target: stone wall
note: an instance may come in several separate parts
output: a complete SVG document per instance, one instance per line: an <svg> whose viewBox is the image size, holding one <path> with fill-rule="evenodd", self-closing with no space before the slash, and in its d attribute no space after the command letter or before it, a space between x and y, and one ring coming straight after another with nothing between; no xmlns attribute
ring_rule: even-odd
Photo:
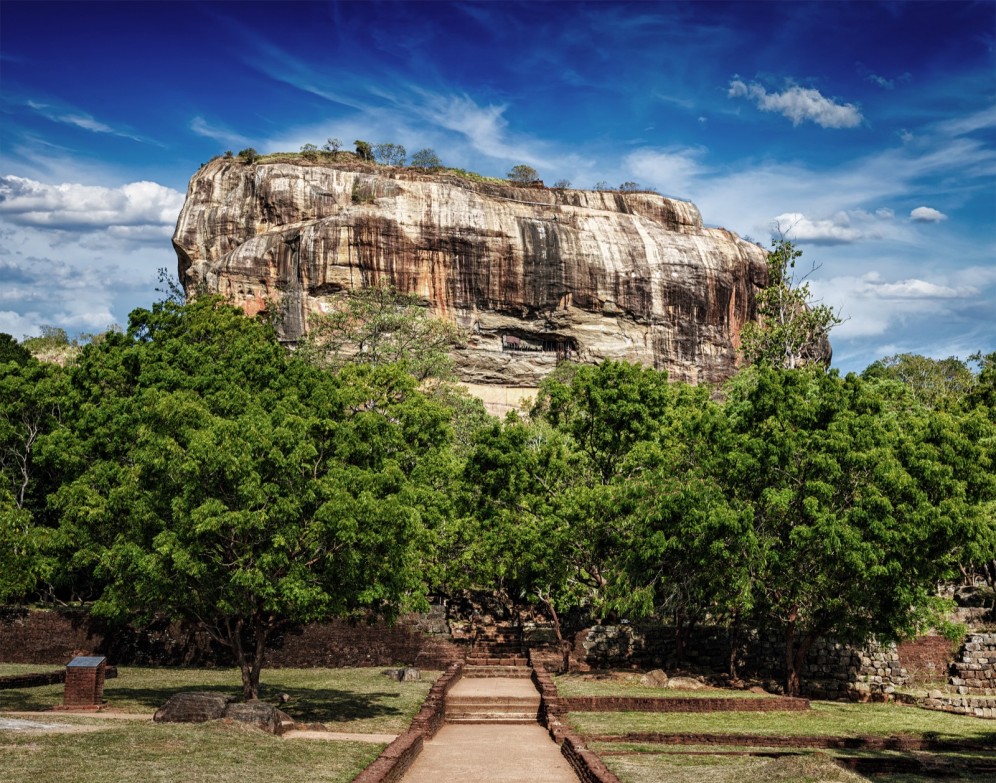
<svg viewBox="0 0 996 783"><path fill-rule="evenodd" d="M975 633L967 636L959 653L950 670L950 684L957 687L959 695L996 696L996 633Z"/></svg>
<svg viewBox="0 0 996 783"><path fill-rule="evenodd" d="M575 635L572 662L579 670L615 668L682 668L713 673L728 671L731 652L731 640L726 628L704 627L687 632L680 651L674 628L658 625L621 624L595 626L583 630ZM864 649L820 639L813 645L802 671L804 695L824 699L857 699L880 698L908 682L909 678L894 645L884 647L873 644ZM780 681L783 674L784 647L776 637L761 638L755 633L737 644L736 655L742 672L748 675Z"/></svg>

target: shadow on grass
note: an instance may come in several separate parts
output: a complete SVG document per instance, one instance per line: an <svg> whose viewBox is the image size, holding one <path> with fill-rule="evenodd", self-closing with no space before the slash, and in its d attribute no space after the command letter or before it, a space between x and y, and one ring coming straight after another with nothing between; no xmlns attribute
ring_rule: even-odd
<svg viewBox="0 0 996 783"><path fill-rule="evenodd" d="M280 707L297 721L331 723L400 715L405 712L401 692L386 692L355 693L348 691L328 688L302 687L289 687L273 682L266 682L262 689L261 700L278 705L278 694L285 693L290 697L290 701ZM193 691L219 693L236 697L241 701L241 688L223 685L201 685L176 688L149 688L116 686L113 692L104 694L110 702L126 701L144 708L151 712L159 708L174 694ZM10 709L31 709L31 707L10 707Z"/></svg>

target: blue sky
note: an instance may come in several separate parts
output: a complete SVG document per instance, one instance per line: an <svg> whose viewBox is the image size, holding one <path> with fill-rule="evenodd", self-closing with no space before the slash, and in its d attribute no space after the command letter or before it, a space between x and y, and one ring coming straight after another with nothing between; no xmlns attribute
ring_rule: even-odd
<svg viewBox="0 0 996 783"><path fill-rule="evenodd" d="M228 149L293 150L334 137L434 148L446 164L501 177L518 162L534 166L547 183L568 178L577 188L632 180L697 204L705 220L768 244L775 224L800 244L813 292L847 319L831 334L837 368L859 371L881 356L908 351L940 358L996 349L996 2L843 3L401 2L3 2L0 21L0 329L21 338L47 324L78 331L99 331L156 299L156 269L177 264L169 240L188 180L200 164Z"/></svg>

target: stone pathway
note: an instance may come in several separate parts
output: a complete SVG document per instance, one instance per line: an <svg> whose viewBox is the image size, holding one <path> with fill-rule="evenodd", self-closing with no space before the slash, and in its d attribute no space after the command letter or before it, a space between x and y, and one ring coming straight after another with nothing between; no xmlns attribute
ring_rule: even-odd
<svg viewBox="0 0 996 783"><path fill-rule="evenodd" d="M556 745L536 719L540 698L531 680L521 677L463 677L446 696L446 723L434 737L425 743L422 751L403 779L401 783L447 783L451 781L466 781L476 783L578 783L578 779Z"/></svg>
<svg viewBox="0 0 996 783"><path fill-rule="evenodd" d="M537 722L532 725L506 724L446 724L431 741L426 742L422 752L402 779L402 783L448 783L458 781L470 783L578 783L578 779L556 745Z"/></svg>

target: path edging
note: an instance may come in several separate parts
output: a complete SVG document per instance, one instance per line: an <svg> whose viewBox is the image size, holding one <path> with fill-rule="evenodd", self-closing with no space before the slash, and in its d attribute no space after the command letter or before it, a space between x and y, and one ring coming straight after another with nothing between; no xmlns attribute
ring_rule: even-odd
<svg viewBox="0 0 996 783"><path fill-rule="evenodd" d="M413 718L408 730L400 735L381 752L376 759L354 778L352 783L398 783L422 751L425 740L433 737L443 725L445 717L445 695L461 677L463 664L459 662L450 665L431 687L419 711Z"/></svg>
<svg viewBox="0 0 996 783"><path fill-rule="evenodd" d="M541 664L533 663L532 679L541 695L539 715L540 722L547 730L554 741L560 746L562 754L582 783L621 783L596 753L588 748L583 738L562 722L560 718L566 711L563 701L559 696L555 683L546 668Z"/></svg>

